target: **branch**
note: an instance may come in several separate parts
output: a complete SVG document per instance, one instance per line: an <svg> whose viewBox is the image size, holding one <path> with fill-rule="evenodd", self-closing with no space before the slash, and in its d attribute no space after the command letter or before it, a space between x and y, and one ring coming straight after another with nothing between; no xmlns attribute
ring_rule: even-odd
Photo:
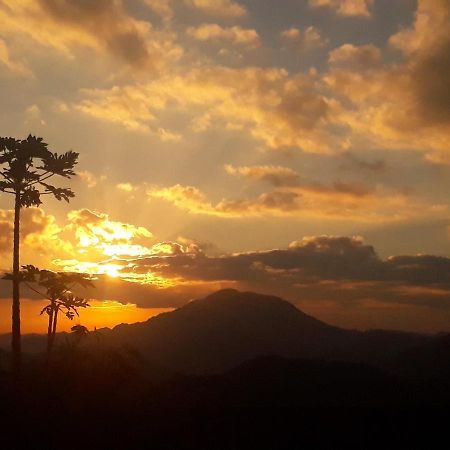
<svg viewBox="0 0 450 450"><path fill-rule="evenodd" d="M54 176L56 174L54 173L49 173L49 171L45 171L44 173L40 175L39 179L36 180L28 184L27 185L27 186L31 186L42 182ZM48 174L50 175L47 175Z"/></svg>
<svg viewBox="0 0 450 450"><path fill-rule="evenodd" d="M31 290L38 294L42 297L47 299L51 301L54 301L51 298L44 294L39 291L31 286L28 282L25 282L25 285Z"/></svg>

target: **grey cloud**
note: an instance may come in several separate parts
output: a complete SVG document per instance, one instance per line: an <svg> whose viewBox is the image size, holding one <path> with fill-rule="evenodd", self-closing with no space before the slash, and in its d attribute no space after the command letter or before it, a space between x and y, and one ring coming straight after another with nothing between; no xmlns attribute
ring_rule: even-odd
<svg viewBox="0 0 450 450"><path fill-rule="evenodd" d="M148 66L151 62L151 55L148 47L144 29L138 26L138 22L126 13L121 0L98 0L94 1L86 0L38 0L42 8L53 20L65 23L69 26L82 29L96 38L100 44L118 58L132 65L139 66Z"/></svg>

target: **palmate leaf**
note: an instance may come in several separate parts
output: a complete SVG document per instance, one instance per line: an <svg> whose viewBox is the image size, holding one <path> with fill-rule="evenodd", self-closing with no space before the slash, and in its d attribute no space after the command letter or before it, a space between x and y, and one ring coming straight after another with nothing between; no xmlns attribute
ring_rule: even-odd
<svg viewBox="0 0 450 450"><path fill-rule="evenodd" d="M10 137L0 137L0 153L2 157L4 157L18 149L19 146L21 141L17 139ZM0 162L5 162L1 160L0 158Z"/></svg>
<svg viewBox="0 0 450 450"><path fill-rule="evenodd" d="M22 266L22 270L19 273L19 281L24 282L35 282L37 278L36 278L39 274L39 269L34 266L30 265L25 265L27 266ZM6 273L3 277L4 280L14 280L14 274L10 273Z"/></svg>
<svg viewBox="0 0 450 450"><path fill-rule="evenodd" d="M43 138L30 135L24 140L20 141L19 147L20 151L20 156L25 159L32 158L36 158L44 160L49 157L51 153L48 149L48 144L43 141Z"/></svg>
<svg viewBox="0 0 450 450"><path fill-rule="evenodd" d="M29 208L27 207L35 206L39 207L42 202L40 198L41 196L41 192L37 189L33 187L28 188L20 194L20 206Z"/></svg>
<svg viewBox="0 0 450 450"><path fill-rule="evenodd" d="M46 192L53 194L53 195L58 201L64 200L69 203L71 197L72 199L75 195L74 192L69 188L58 188L56 187L43 182L39 183L46 188Z"/></svg>
<svg viewBox="0 0 450 450"><path fill-rule="evenodd" d="M79 153L70 151L63 154L59 155L55 153L50 153L50 155L43 160L43 165L39 169L58 175L68 178L75 175L73 169L77 162Z"/></svg>

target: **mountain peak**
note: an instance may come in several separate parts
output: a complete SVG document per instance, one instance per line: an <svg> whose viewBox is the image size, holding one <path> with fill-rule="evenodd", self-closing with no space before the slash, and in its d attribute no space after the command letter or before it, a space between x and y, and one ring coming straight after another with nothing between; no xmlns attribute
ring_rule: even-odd
<svg viewBox="0 0 450 450"><path fill-rule="evenodd" d="M128 335L129 343L137 346L146 354L161 365L189 372L209 372L220 371L257 356L268 355L278 355L288 357L309 357L323 354L330 344L334 345L341 335L342 331L305 314L290 303L278 297L249 292L241 292L234 289L223 289L201 299L195 300L172 312L157 316L144 323L130 326L123 330L115 329L116 333L124 332Z"/></svg>
<svg viewBox="0 0 450 450"><path fill-rule="evenodd" d="M207 306L212 308L221 306L231 308L236 308L237 313L241 307L247 307L253 309L270 308L268 309L284 310L289 313L300 314L306 316L308 315L305 314L289 302L279 297L248 291L240 291L231 288L227 288L215 292L201 299L194 300L181 309L193 306L200 308Z"/></svg>

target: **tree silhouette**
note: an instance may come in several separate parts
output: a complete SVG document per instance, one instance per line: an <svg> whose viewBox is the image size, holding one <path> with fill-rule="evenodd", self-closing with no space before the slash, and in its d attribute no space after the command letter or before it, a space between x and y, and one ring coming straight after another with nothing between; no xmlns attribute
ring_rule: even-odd
<svg viewBox="0 0 450 450"><path fill-rule="evenodd" d="M78 324L71 327L71 330L74 335L81 338L88 335L89 333L89 332L88 328L80 324Z"/></svg>
<svg viewBox="0 0 450 450"><path fill-rule="evenodd" d="M47 346L47 351L49 355L53 348L57 327L58 315L61 310L66 317L73 321L74 316L79 316L78 309L85 308L90 306L85 299L74 295L72 291L73 287L77 285L85 288L94 286L90 277L84 274L54 272L47 270L41 270L36 267L31 265L26 265L19 274L20 281L25 283L29 288L44 298L49 299L49 304L42 309L41 315L45 313L48 315ZM14 278L14 274L7 274L5 278Z"/></svg>
<svg viewBox="0 0 450 450"><path fill-rule="evenodd" d="M13 275L12 280L13 288L12 311L12 337L13 365L16 371L20 370L21 355L20 308L20 216L21 208L35 206L40 207L42 195L51 195L59 201L64 200L68 202L75 195L70 188L60 188L48 183L50 179L55 176L70 178L75 174L73 169L77 162L79 154L72 151L59 155L50 151L47 144L42 139L29 135L27 139L19 140L9 137L0 137L0 191L14 195L14 228L13 251Z"/></svg>

